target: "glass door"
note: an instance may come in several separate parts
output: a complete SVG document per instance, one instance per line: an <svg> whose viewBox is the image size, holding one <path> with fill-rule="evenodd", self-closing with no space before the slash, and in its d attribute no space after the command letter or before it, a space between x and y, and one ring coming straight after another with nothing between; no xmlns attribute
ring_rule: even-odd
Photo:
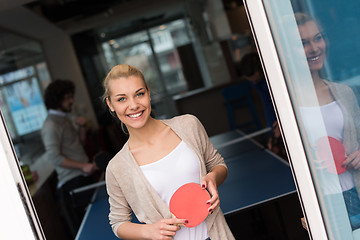
<svg viewBox="0 0 360 240"><path fill-rule="evenodd" d="M287 149L295 180L300 196L309 233L312 239L360 239L360 124L359 91L360 76L359 57L360 19L359 15L360 3L355 0L350 0L345 2L316 0L245 0L245 5L266 75Z"/></svg>
<svg viewBox="0 0 360 240"><path fill-rule="evenodd" d="M29 192L18 161L15 152L9 133L7 130L4 118L0 109L0 173L2 177L0 183L0 187L3 197L0 198L0 239L15 239L38 240L46 239L45 238Z"/></svg>

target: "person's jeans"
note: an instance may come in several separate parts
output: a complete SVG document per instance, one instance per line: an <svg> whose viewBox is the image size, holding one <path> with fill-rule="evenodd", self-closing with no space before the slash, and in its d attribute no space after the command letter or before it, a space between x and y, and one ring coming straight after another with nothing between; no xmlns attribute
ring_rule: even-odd
<svg viewBox="0 0 360 240"><path fill-rule="evenodd" d="M344 192L343 193L344 198L346 206L350 221L352 229L356 229L360 227L360 200L356 189L355 187L351 189Z"/></svg>

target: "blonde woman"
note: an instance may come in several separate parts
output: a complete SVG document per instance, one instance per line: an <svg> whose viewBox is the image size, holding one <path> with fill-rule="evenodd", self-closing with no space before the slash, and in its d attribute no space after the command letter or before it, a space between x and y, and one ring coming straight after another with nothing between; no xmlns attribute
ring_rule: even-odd
<svg viewBox="0 0 360 240"><path fill-rule="evenodd" d="M220 203L217 187L222 184L227 175L227 168L222 157L213 147L202 125L197 118L191 115L185 115L166 120L157 120L151 116L150 91L141 72L131 65L116 65L108 74L104 82L104 98L109 108L126 127L129 134L129 139L120 151L110 162L107 168L106 175L107 190L109 195L110 209L109 219L115 235L124 239L154 239L219 240L234 239L232 234L219 207ZM177 188L188 182L195 182L200 184L210 192L211 196L208 209L209 214L203 223L194 228L186 228L187 219L173 219L168 206L171 196ZM135 215L142 224L131 223L131 212ZM181 228L178 224L185 224Z"/></svg>
<svg viewBox="0 0 360 240"><path fill-rule="evenodd" d="M352 228L355 229L360 227L360 201L358 192L360 189L360 152L359 148L360 136L360 110L355 96L351 88L346 85L326 80L323 73L327 50L327 42L324 34L316 20L304 13L296 13L295 18L303 45L308 65L312 78L318 102L318 105L310 104L307 106L300 106L301 117L307 133L311 137L310 142L316 152L316 143L320 138L324 136L319 127L314 123L315 112L319 107L323 118L327 136L334 138L341 142L344 146L346 153L346 158L342 165L346 170L340 174L329 173L326 169L321 169L317 173L327 179L322 185L322 190L325 194L325 200L330 205L336 202L337 196L342 194L345 202ZM333 216L334 220L338 216ZM316 159L322 161L325 159Z"/></svg>

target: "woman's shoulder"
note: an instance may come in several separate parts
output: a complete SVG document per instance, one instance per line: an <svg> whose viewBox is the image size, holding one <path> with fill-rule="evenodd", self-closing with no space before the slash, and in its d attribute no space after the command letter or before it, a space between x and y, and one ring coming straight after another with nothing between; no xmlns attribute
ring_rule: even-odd
<svg viewBox="0 0 360 240"><path fill-rule="evenodd" d="M329 87L335 89L345 91L352 91L352 89L347 85L339 82L329 81L325 81Z"/></svg>
<svg viewBox="0 0 360 240"><path fill-rule="evenodd" d="M164 120L162 120L166 123L179 124L185 125L190 124L198 124L200 122L197 117L191 114L186 114L182 115L176 116L170 119Z"/></svg>
<svg viewBox="0 0 360 240"><path fill-rule="evenodd" d="M358 102L354 100L356 99L355 94L352 88L349 86L345 84L337 82L327 81L328 87L329 85L330 90L337 100L341 99L346 102Z"/></svg>

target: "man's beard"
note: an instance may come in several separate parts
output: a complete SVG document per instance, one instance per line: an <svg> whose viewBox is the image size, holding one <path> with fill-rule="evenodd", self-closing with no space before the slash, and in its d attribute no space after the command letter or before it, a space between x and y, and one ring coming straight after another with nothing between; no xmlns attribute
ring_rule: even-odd
<svg viewBox="0 0 360 240"><path fill-rule="evenodd" d="M70 105L68 109L63 107L64 106L60 106L60 110L66 113L68 113L72 111L72 105Z"/></svg>

